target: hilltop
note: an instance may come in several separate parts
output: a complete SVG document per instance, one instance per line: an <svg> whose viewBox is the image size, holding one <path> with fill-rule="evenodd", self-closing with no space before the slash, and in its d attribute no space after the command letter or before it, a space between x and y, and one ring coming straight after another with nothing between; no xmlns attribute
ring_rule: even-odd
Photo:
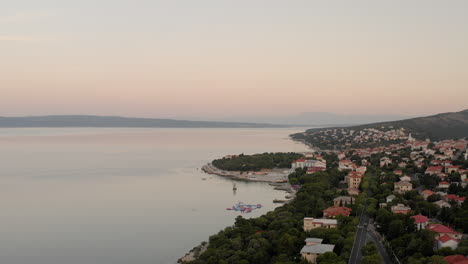
<svg viewBox="0 0 468 264"><path fill-rule="evenodd" d="M20 117L0 117L0 127L148 127L171 128L267 128L290 127L286 125L281 125L257 123L229 122L205 121L194 121L184 120L164 119L142 118L111 116L75 115L55 115L53 116L42 116Z"/></svg>

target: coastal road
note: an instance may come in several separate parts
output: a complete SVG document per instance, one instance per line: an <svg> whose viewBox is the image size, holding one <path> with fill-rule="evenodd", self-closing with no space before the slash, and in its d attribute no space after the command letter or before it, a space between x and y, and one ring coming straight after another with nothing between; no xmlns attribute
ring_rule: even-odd
<svg viewBox="0 0 468 264"><path fill-rule="evenodd" d="M382 257L383 261L384 264L392 264L392 261L387 252L383 244L380 236L376 230L375 229L374 225L371 223L370 222L368 229L368 231L369 239L373 241L375 244L379 253Z"/></svg>
<svg viewBox="0 0 468 264"><path fill-rule="evenodd" d="M360 217L359 223L357 229L353 246L350 258L348 263L351 264L357 264L361 262L362 257L361 250L364 245L365 245L367 238L367 227L369 220L369 219L366 213L365 214L366 209L366 205L362 210Z"/></svg>

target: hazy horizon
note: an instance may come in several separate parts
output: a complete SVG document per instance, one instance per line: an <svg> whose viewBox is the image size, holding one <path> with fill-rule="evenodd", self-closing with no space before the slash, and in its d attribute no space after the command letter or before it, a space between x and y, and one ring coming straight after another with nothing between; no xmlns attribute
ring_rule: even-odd
<svg viewBox="0 0 468 264"><path fill-rule="evenodd" d="M418 116L467 109L468 57L467 1L361 1L312 2L308 1L261 1L251 2L206 0L198 1L143 1L136 4L132 1L41 1L23 0L4 3L0 12L0 62L2 95L0 99L0 116L88 114L164 118L195 116L223 119L232 116L292 115L305 112L329 112L333 113Z"/></svg>

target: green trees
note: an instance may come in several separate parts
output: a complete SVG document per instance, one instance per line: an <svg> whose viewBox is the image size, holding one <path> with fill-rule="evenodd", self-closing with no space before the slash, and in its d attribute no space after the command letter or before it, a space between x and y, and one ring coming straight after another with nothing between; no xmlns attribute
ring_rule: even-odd
<svg viewBox="0 0 468 264"><path fill-rule="evenodd" d="M377 249L374 243L373 242L369 242L362 248L362 252L363 258L361 262L361 263L370 264L380 264L382 263L382 259L378 252L377 253Z"/></svg>
<svg viewBox="0 0 468 264"><path fill-rule="evenodd" d="M223 170L234 171L251 171L249 170L257 171L261 169L286 168L291 168L291 162L298 159L302 157L302 155L297 153L262 153L264 154L245 155L241 154L236 157L228 158L216 159L211 163L218 168Z"/></svg>
<svg viewBox="0 0 468 264"><path fill-rule="evenodd" d="M315 237L324 239L323 243L334 244L335 248L334 252L326 255L321 263L334 263L345 264L352 248L354 232L357 224L357 219L353 217L338 217L339 227L335 229L318 228L305 233L302 228L304 217L322 217L322 210L332 205L332 199L341 193L337 190L335 183L344 177L343 173L333 169L307 176L305 170L299 169L290 175L290 180L294 179L303 185L292 202L277 208L273 211L257 218L246 219L242 217L237 217L233 226L226 228L215 235L211 236L208 250L201 254L192 264L219 263L235 264L240 263L271 264L269 263L284 264L297 263L301 261L299 252L304 245L306 237Z"/></svg>
<svg viewBox="0 0 468 264"><path fill-rule="evenodd" d="M326 252L318 257L317 259L317 263L320 264L346 264L346 262L334 252Z"/></svg>

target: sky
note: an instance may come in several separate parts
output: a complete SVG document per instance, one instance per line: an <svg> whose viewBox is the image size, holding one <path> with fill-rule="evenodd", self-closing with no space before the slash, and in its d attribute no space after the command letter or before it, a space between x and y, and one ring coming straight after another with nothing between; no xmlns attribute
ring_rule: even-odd
<svg viewBox="0 0 468 264"><path fill-rule="evenodd" d="M423 115L468 109L468 1L396 0L389 1L361 0L327 0L321 1L299 0L282 1L274 0L200 0L134 1L104 0L57 1L16 0L2 2L0 12L0 116L84 114L177 118L183 116L215 117L259 115L283 115L307 112L329 112L345 114L370 114Z"/></svg>

